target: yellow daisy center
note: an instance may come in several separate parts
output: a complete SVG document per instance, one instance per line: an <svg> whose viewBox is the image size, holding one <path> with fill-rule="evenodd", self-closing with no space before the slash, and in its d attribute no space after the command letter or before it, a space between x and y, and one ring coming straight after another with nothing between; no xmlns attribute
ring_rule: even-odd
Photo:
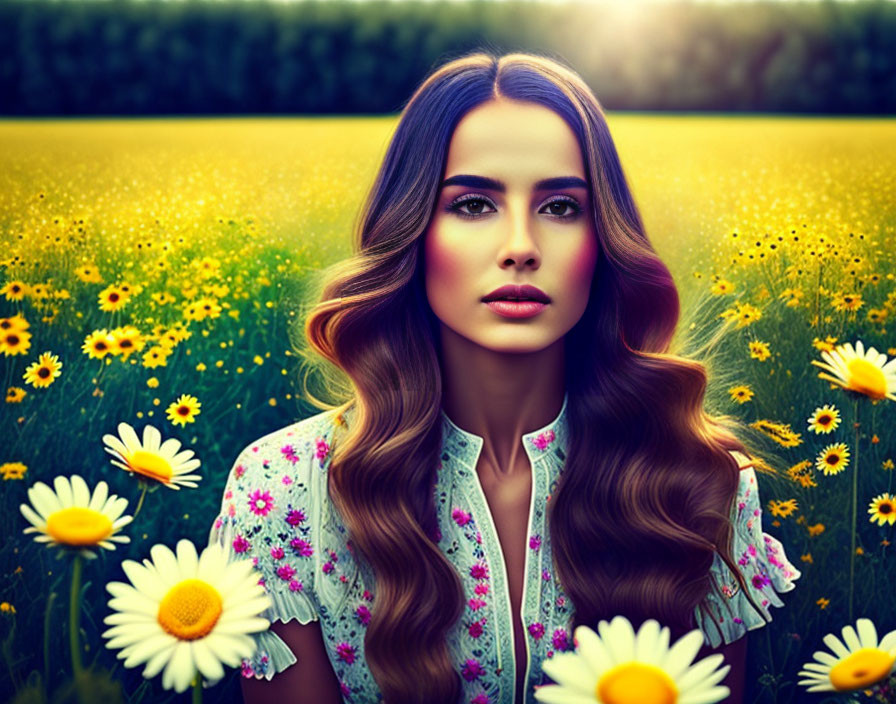
<svg viewBox="0 0 896 704"><path fill-rule="evenodd" d="M105 539L111 534L113 529L111 520L105 515L95 510L83 507L69 507L52 513L47 520L47 533L57 542L72 545L94 545Z"/></svg>
<svg viewBox="0 0 896 704"><path fill-rule="evenodd" d="M206 636L214 627L222 612L222 600L218 591L200 579L188 579L180 582L171 588L160 603L157 620L165 631L182 640L192 640Z"/></svg>
<svg viewBox="0 0 896 704"><path fill-rule="evenodd" d="M864 648L854 652L831 668L829 677L832 684L836 690L841 691L863 688L879 681L889 673L896 659L878 648Z"/></svg>
<svg viewBox="0 0 896 704"><path fill-rule="evenodd" d="M133 471L156 480L169 484L173 474L173 470L169 462L157 454L142 450L138 450L128 457L128 464Z"/></svg>
<svg viewBox="0 0 896 704"><path fill-rule="evenodd" d="M857 358L850 361L848 365L849 377L848 387L853 390L875 399L882 399L886 397L887 388L885 376L881 368L863 359Z"/></svg>
<svg viewBox="0 0 896 704"><path fill-rule="evenodd" d="M674 682L665 671L654 666L636 662L630 662L612 668L601 676L597 684L595 693L599 701L609 704L674 704L679 696Z"/></svg>

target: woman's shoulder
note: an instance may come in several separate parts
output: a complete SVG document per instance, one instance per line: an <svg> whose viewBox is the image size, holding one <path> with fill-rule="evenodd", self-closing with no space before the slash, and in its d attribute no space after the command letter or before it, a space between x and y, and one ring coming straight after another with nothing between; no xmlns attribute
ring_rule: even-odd
<svg viewBox="0 0 896 704"><path fill-rule="evenodd" d="M246 445L237 455L229 473L224 490L219 519L214 528L221 528L223 523L232 522L241 534L254 535L260 531L270 531L284 520L292 526L298 525L295 521L311 523L318 518L319 504L325 484L325 471L330 455L333 429L337 426L336 417L338 410L328 410L305 418L267 433Z"/></svg>
<svg viewBox="0 0 896 704"><path fill-rule="evenodd" d="M270 464L274 459L286 461L295 465L299 460L313 458L324 459L329 453L334 433L342 424L339 408L323 411L278 428L257 438L242 448L239 454L239 460L258 460Z"/></svg>

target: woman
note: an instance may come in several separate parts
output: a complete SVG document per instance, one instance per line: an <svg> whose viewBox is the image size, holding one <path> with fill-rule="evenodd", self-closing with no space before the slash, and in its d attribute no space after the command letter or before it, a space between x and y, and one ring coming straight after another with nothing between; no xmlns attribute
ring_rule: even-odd
<svg viewBox="0 0 896 704"><path fill-rule="evenodd" d="M668 353L680 310L674 281L647 238L598 102L581 78L558 62L530 54L474 54L447 63L426 79L405 107L362 216L355 256L328 273L320 301L305 321L308 343L329 365L331 390L345 381L342 404L265 436L245 449L235 463L210 538L256 559L274 603L271 630L258 636L258 652L243 668L245 701L338 702L534 702L543 660L571 647L574 628L624 613L636 627L649 616L672 628L673 639L699 625L708 639L700 658L718 646L732 668L726 683L740 702L747 629L761 627L799 576L775 539L761 532L755 474L736 434L702 410L707 375L701 363Z"/></svg>

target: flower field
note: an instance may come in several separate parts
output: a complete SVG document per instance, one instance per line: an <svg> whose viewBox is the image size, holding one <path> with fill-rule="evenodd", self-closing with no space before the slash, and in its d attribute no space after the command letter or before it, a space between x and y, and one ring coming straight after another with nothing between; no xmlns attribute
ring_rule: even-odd
<svg viewBox="0 0 896 704"><path fill-rule="evenodd" d="M352 251L352 228L395 124L395 117L292 119L7 121L0 124L0 367L5 402L0 407L0 528L5 539L0 554L0 691L15 692L16 702L75 701L79 692L103 693L104 701L162 702L187 700L189 684L212 686L205 698L237 696L241 647L214 649L215 623L173 627L180 599L216 604L217 592L201 580L223 557L202 554L235 455L252 440L317 411L302 401L297 352L303 295L313 275ZM866 617L881 635L896 628L894 528L896 521L896 412L896 262L896 123L892 120L612 114L608 121L650 238L676 277L682 299L682 334L699 340L721 330L706 405L748 423L773 472L759 472L763 530L778 538L803 574L770 625L749 634L749 702L823 701L823 694L808 694L798 672L822 646L822 637ZM117 658L116 645L132 647L122 606L139 611L139 591L164 572L165 564L182 580L162 599L166 633L188 633L163 653L179 653L185 638L210 643L194 657L198 674L150 659L145 678L138 658ZM260 629L258 594L242 606L247 632ZM857 690L887 699L878 684L845 679ZM234 567L233 579L252 580L248 567Z"/></svg>

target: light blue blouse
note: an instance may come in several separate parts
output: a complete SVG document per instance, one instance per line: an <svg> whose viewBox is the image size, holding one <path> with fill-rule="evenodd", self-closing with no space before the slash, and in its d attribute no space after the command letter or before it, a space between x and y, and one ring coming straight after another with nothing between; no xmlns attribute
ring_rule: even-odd
<svg viewBox="0 0 896 704"><path fill-rule="evenodd" d="M375 589L372 573L353 558L344 524L327 499L327 477L333 433L342 421L335 410L323 412L265 435L242 450L230 471L219 514L211 528L208 541L230 546L239 555L252 557L274 605L263 614L271 620L308 622L319 619L329 659L347 702L374 702L383 700L364 658L364 630L369 622ZM475 469L484 439L456 426L442 410L442 452L435 493L440 547L461 575L466 595L466 609L447 640L464 685L464 701L473 704L513 703L516 685L512 616L506 568L495 525ZM549 682L540 664L556 652L573 649L572 636L566 626L573 606L553 572L546 508L564 465L568 443L566 396L558 416L546 426L521 436L533 477L530 505L522 605L527 647L526 702L534 702L534 686ZM769 605L783 606L777 593L790 591L800 574L788 560L779 541L762 531L760 502L753 467L741 469L738 496L731 515L736 530L733 554L757 603L770 620ZM711 569L721 593L708 596L715 624L705 623L699 609L695 611L697 623L711 647L734 640L766 623L750 606L724 562L717 555ZM272 630L255 634L257 653L242 664L243 676L269 679L297 661L295 655ZM747 458L737 453L741 466Z"/></svg>

